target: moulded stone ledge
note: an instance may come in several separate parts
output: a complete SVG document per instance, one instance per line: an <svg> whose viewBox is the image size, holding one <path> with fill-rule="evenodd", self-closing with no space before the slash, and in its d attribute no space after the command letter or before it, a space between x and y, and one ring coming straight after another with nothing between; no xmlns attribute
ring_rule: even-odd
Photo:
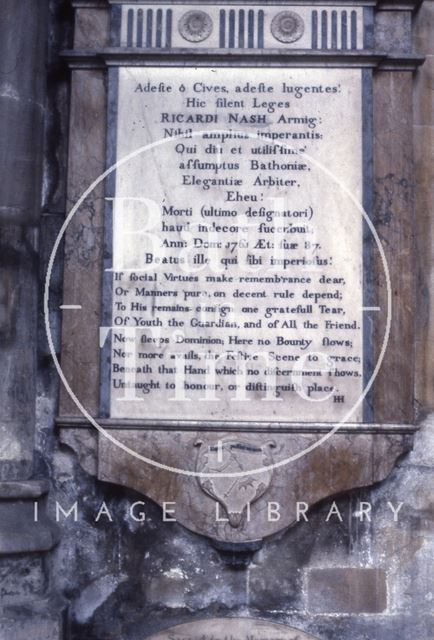
<svg viewBox="0 0 434 640"><path fill-rule="evenodd" d="M49 492L49 485L48 481L43 479L44 480L18 481L8 481L0 482L0 499L24 499L37 498Z"/></svg>
<svg viewBox="0 0 434 640"><path fill-rule="evenodd" d="M48 481L43 480L37 481L0 482L0 555L49 551L56 545L59 539L59 530L56 524L49 520L37 499L47 493L49 489ZM35 515L35 501L38 505L38 510Z"/></svg>

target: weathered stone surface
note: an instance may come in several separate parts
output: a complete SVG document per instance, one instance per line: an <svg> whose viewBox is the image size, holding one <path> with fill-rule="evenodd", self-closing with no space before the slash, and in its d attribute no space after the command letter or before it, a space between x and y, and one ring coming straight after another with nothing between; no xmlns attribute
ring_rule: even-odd
<svg viewBox="0 0 434 640"><path fill-rule="evenodd" d="M0 555L14 554L19 553L31 553L39 551L47 551L53 548L57 542L59 537L59 532L56 526L41 512L38 521L34 521L34 501L17 501L7 500L5 501L0 501Z"/></svg>
<svg viewBox="0 0 434 640"><path fill-rule="evenodd" d="M0 374L0 480L13 480L30 477L33 452L35 413L34 401L35 389L36 324L34 320L36 316L36 237L34 229L11 225L7 227L3 225L0 229L0 269L2 274L0 290L0 324L2 368Z"/></svg>
<svg viewBox="0 0 434 640"><path fill-rule="evenodd" d="M91 8L78 8L75 13L74 47L78 49L82 48L87 50L92 49L97 49L105 47L109 45L110 20L110 15L108 7L101 6L99 9Z"/></svg>
<svg viewBox="0 0 434 640"><path fill-rule="evenodd" d="M434 409L434 386L431 382L434 378L434 331L433 324L430 320L434 295L434 257L431 250L434 245L434 224L431 213L434 200L434 164L432 160L432 150L434 146L434 110L432 117L432 124L423 123L414 125L415 155L415 168L417 179L417 188L415 194L417 213L415 230L418 249L417 260L417 266L419 281L417 325L418 330L415 345L418 364L416 378L416 396L420 406ZM434 56L429 63L430 82L434 83ZM424 105L431 104L431 99L424 98Z"/></svg>
<svg viewBox="0 0 434 640"><path fill-rule="evenodd" d="M316 613L383 613L387 607L387 599L386 578L384 570L368 568L358 568L348 567L346 568L334 568L312 569L308 572L307 581L309 611Z"/></svg>
<svg viewBox="0 0 434 640"><path fill-rule="evenodd" d="M316 640L310 635L306 634L299 630L280 624L275 624L269 621L251 618L215 618L187 623L162 631L151 636L152 640L169 640L170 638L177 637L189 638L189 640L224 640L229 636L235 640L246 640L254 638L259 640L272 637L278 640Z"/></svg>
<svg viewBox="0 0 434 640"><path fill-rule="evenodd" d="M37 236L36 231L40 210L45 79L44 70L47 6L44 0L39 5L27 0L20 3L7 0L0 5L0 173L2 177L0 185L0 327L2 367L0 378L0 479L12 480L29 478L31 473L35 419L36 294L37 270Z"/></svg>
<svg viewBox="0 0 434 640"><path fill-rule="evenodd" d="M0 482L0 499L11 499L36 498L48 492L49 488L49 484L47 480L41 480L37 481L32 481Z"/></svg>
<svg viewBox="0 0 434 640"><path fill-rule="evenodd" d="M29 640L30 637L33 640L63 640L63 625L60 617L54 620L48 613L46 618L37 614L33 616L29 611L30 615L27 617L22 617L9 615L3 616L0 612L0 640L9 640L12 638L15 640Z"/></svg>
<svg viewBox="0 0 434 640"><path fill-rule="evenodd" d="M97 432L89 429L75 430L65 430L60 433L61 442L68 446L76 452L82 467L91 475L97 475L98 467L97 453L98 441L98 436Z"/></svg>
<svg viewBox="0 0 434 640"><path fill-rule="evenodd" d="M337 434L307 455L278 468L272 469L267 475L255 473L238 478L213 479L213 492L205 491L198 478L173 472L184 461L186 472L198 472L196 459L200 459L195 444L199 440L209 443L237 441L241 437L223 433L207 434L203 432L124 431L110 430L110 434L130 449L169 468L161 469L135 457L119 448L103 436L99 436L98 455L98 478L133 488L150 497L162 506L164 502L176 504L166 506L176 511L176 519L192 530L218 540L238 542L261 539L285 528L297 520L297 501L311 505L326 497L357 486L366 486L384 479L392 468L397 457L409 449L412 440L400 435ZM272 439L275 445L274 462L288 458L316 441L319 436L311 434L273 434L269 436L243 434L241 440L259 448L267 440ZM256 500L251 500L249 521L248 505L237 497L246 495L242 484L256 482L255 478L268 485ZM233 521L229 516L231 512L239 514ZM245 469L255 470L254 465ZM279 513L272 513L274 507Z"/></svg>
<svg viewBox="0 0 434 640"><path fill-rule="evenodd" d="M414 15L413 32L413 42L414 50L428 56L433 55L433 48L432 33L434 26L434 8L432 0L425 0L421 5L418 12ZM426 88L428 94L429 87Z"/></svg>
<svg viewBox="0 0 434 640"><path fill-rule="evenodd" d="M63 347L62 352L62 368L74 391L91 412L97 412L99 400L99 353L100 297L95 293L100 290L103 240L103 223L104 193L100 185L86 200L71 222L71 229L65 247L65 271L63 297L64 304L81 304L82 310L64 310L62 318ZM72 75L68 186L68 207L72 207L82 194L105 169L106 95L104 73L94 71L75 71ZM78 410L62 386L60 402L60 412L75 415ZM86 311L96 320L83 331L81 319ZM77 237L81 237L81 243L76 242Z"/></svg>
<svg viewBox="0 0 434 640"><path fill-rule="evenodd" d="M371 550L376 558L380 559L380 565L387 571L389 608L395 614L405 614L414 604L420 617L432 614L432 577L434 573L434 501L432 488L433 482L434 454L434 415L432 414L423 422L416 441L416 448L400 462L385 485L377 487L372 496L373 513L380 502L391 500L396 505L402 504L398 527L381 509L378 517L372 518L371 530L372 540Z"/></svg>
<svg viewBox="0 0 434 640"><path fill-rule="evenodd" d="M6 0L0 4L0 119L1 127L0 172L2 176L0 187L0 221L4 224L36 224L39 214L42 171L42 151L45 83L44 66L46 37L47 1L41 1L37 5L31 0L27 0L17 3L12 0Z"/></svg>
<svg viewBox="0 0 434 640"><path fill-rule="evenodd" d="M429 98L429 94L427 94L426 87L430 85L434 76L434 52L427 55L423 66L419 69L415 75L413 98L414 112L414 129L416 134L419 127L424 126L428 129L434 126L434 106ZM416 153L420 153L423 149L424 145L421 146L420 141L416 140L414 147ZM420 186L418 181L418 190L416 190L416 197L417 197ZM430 170L428 166L423 165L426 170Z"/></svg>
<svg viewBox="0 0 434 640"><path fill-rule="evenodd" d="M412 25L411 12L396 11L396 12L391 11L383 12L381 11L376 14L375 21L375 47L380 51L409 53L412 49L411 31Z"/></svg>
<svg viewBox="0 0 434 640"><path fill-rule="evenodd" d="M42 557L35 554L26 557L22 555L11 557L0 557L0 598L2 605L13 604L23 599L37 598L42 596L47 586L47 577L44 569Z"/></svg>
<svg viewBox="0 0 434 640"><path fill-rule="evenodd" d="M274 621L283 622L319 638L353 640L355 631L371 640L407 640L416 629L418 637L429 640L433 637L431 592L432 512L430 453L431 428L427 422L416 435L414 452L404 458L384 482L371 488L353 490L341 496L324 500L307 511L308 520L270 537L244 564L228 564L229 556L218 551L203 537L195 535L179 524L162 522L162 510L147 498L129 489L95 481L80 469L74 454L65 449L55 456L56 497L65 509L78 501L78 521L61 519L62 541L54 552L56 571L53 586L58 591L68 593L73 604L87 587L98 586L98 579L119 580L119 585L94 611L89 619L80 623L70 616L72 639L100 640L104 636L143 640L144 634L199 617L238 615L264 616ZM388 579L389 609L379 615L309 613L305 577L309 570L330 567L371 567L386 571ZM135 509L146 514L145 522L134 522L128 512L135 501L144 502ZM371 521L358 519L361 500L372 504ZM112 515L113 523L106 516L94 521L104 500ZM343 521L336 516L326 519L334 499ZM396 508L403 502L398 521L394 521L388 501ZM47 514L53 519L56 505L52 503Z"/></svg>
<svg viewBox="0 0 434 640"><path fill-rule="evenodd" d="M32 553L40 551L46 551L52 549L59 539L59 531L55 524L48 518L45 512L45 500L37 500L49 492L49 484L47 480L34 481L0 482L0 555L7 555L20 553Z"/></svg>
<svg viewBox="0 0 434 640"><path fill-rule="evenodd" d="M94 613L117 589L121 583L126 581L128 577L125 575L111 575L109 574L95 580L90 585L86 587L74 603L72 614L78 623L83 624L91 620Z"/></svg>
<svg viewBox="0 0 434 640"><path fill-rule="evenodd" d="M73 38L73 10L71 4L63 0L49 0L48 30L47 37L48 42L46 64L46 106L44 124L44 152L43 175L42 204L42 215L58 218L63 222L65 215L66 187L68 160L69 102L70 77L68 72L63 66L59 56L59 52L72 46ZM50 220L47 220L47 229L41 224L42 242L46 233L51 228ZM41 246L41 256L45 255L43 246ZM51 243L51 249L54 242L54 237Z"/></svg>
<svg viewBox="0 0 434 640"><path fill-rule="evenodd" d="M432 161L432 150L434 146L434 104L432 98L432 88L434 84L434 3L429 1L423 3L415 19L414 30L414 38L415 48L427 54L426 61L415 76L414 99L414 126L415 172L417 187L415 191L416 221L417 265L419 281L417 327L416 357L418 363L416 385L416 396L421 406L434 410L434 386L431 382L434 378L434 324L431 317L434 294L434 223L432 213L434 206L434 165Z"/></svg>
<svg viewBox="0 0 434 640"><path fill-rule="evenodd" d="M416 293L414 228L415 224L414 205L412 114L412 75L405 72L383 72L375 76L373 88L374 136L374 193L373 220L384 250L391 281L392 312L388 344L382 366L373 388L375 421L390 422L414 423L414 354ZM387 286L385 276L379 268L377 274L377 304L380 308L376 317L384 316L387 306ZM377 321L374 326L374 339L377 354L383 337L381 324Z"/></svg>

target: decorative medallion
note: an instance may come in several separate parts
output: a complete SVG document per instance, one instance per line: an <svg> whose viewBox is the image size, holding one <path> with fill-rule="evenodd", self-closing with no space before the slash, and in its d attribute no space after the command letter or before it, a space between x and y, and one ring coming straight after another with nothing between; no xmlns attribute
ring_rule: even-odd
<svg viewBox="0 0 434 640"><path fill-rule="evenodd" d="M271 23L271 31L274 38L283 43L291 43L300 39L304 32L304 22L300 15L291 11L284 11L277 14L273 19Z"/></svg>
<svg viewBox="0 0 434 640"><path fill-rule="evenodd" d="M206 40L212 32L213 24L211 17L206 12L199 10L191 10L184 14L179 21L178 28L181 35L185 40L192 42L200 42Z"/></svg>
<svg viewBox="0 0 434 640"><path fill-rule="evenodd" d="M271 449L276 447L275 441L269 441L259 446L233 438L205 444L201 439L195 445L200 447L195 471L205 474L216 474L216 477L202 476L198 478L202 490L216 500L225 510L230 525L234 528L241 528L249 507L265 493L270 485L273 473L272 469L260 470L273 464ZM250 470L257 469L259 471L246 475L233 475Z"/></svg>

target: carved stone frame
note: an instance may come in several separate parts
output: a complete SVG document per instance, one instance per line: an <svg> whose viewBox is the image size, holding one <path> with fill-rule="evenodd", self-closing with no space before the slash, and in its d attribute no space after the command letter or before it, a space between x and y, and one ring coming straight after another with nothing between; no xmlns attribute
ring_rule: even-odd
<svg viewBox="0 0 434 640"><path fill-rule="evenodd" d="M292 524L296 519L296 501L314 502L354 487L367 486L386 478L398 457L411 449L416 420L414 403L415 283L413 228L412 73L423 59L411 53L411 14L417 2L395 2L355 1L351 5L364 7L370 23L364 50L333 51L286 49L238 50L194 49L134 49L117 46L110 31L110 10L115 23L123 1L75 1L76 23L74 50L63 53L72 70L68 199L70 208L105 167L108 105L106 78L108 69L124 65L174 66L192 63L199 65L310 67L345 66L366 68L373 72L373 118L372 217L385 251L391 274L393 297L392 327L388 350L372 393L373 415L371 423L347 425L317 450L294 463L274 470L266 491L252 503L250 523L244 513L238 526L225 520L224 504L220 522L215 517L219 502L211 497L194 477L182 476L141 463L120 451L90 427L62 388L58 422L62 441L75 449L84 468L101 480L113 482L139 490L160 504L176 501L176 519L194 531L224 542L239 543L258 540ZM175 439L178 451L170 453L168 463L175 465L180 456L195 470L195 442L200 438L210 446L218 440L228 441L236 435L258 448L260 433L272 433L276 446L289 455L312 442L331 427L323 424L295 424L233 423L226 425L177 420L156 422L105 419L100 424L151 458L162 449L169 452ZM65 245L64 301L84 300L98 319L101 313L99 294L102 281L104 194L97 188L87 208L80 211L69 227ZM94 416L99 416L99 339L96 328L81 327L79 315L64 314L61 365L68 378L78 381L82 401ZM378 264L374 303L385 309L386 287ZM270 501L281 504L281 519L272 523L261 520ZM89 250L84 256L74 246L74 236L86 232ZM334 6L338 2L293 1L292 5ZM373 343L378 354L381 337L375 333ZM184 3L207 5L206 1Z"/></svg>

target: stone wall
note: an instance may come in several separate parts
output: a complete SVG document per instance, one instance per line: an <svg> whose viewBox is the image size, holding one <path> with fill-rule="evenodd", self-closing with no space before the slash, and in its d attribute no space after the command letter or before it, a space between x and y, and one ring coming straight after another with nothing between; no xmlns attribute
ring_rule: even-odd
<svg viewBox="0 0 434 640"><path fill-rule="evenodd" d="M46 344L41 302L48 255L65 214L69 75L58 59L59 50L70 45L73 14L67 1L50 0L47 82L31 88L31 96L14 95L19 85L9 84L9 68L2 69L2 99L34 105L28 115L12 114L21 121L20 136L30 129L36 137L42 109L46 143L33 144L24 153L35 161L19 175L31 185L27 200L12 212L10 192L2 196L1 237L8 250L14 252L21 289L12 281L12 291L19 291L18 308L26 308L26 323L12 322L11 303L2 303L2 339L10 365L26 383L26 396L16 396L17 383L2 385L9 395L2 400L2 427L0 502L0 591L3 608L0 618L0 639L65 640L141 640L152 632L180 622L215 616L255 616L289 624L323 639L356 640L431 640L434 636L433 598L434 550L432 481L434 474L433 322L429 304L434 295L433 178L434 113L431 93L434 82L434 2L425 0L415 23L414 43L419 51L428 55L426 64L417 72L414 99L417 223L419 298L416 390L421 426L412 452L401 459L388 479L371 489L355 490L317 505L308 512L308 519L265 541L260 549L217 549L211 542L175 524L163 523L160 508L136 492L96 481L81 468L75 454L59 442L54 429L59 383ZM45 48L38 43L44 28L43 3L30 0L3 0L1 10L6 26L11 27L9 15L20 21L30 56L22 60L19 78L42 73ZM38 536L25 536L35 500L39 501L41 514ZM130 505L141 500L147 520L138 523L129 516ZM13 46L22 51L22 41L11 39L1 61L14 60ZM61 300L61 264L57 267L53 294ZM37 326L34 276L39 273L39 322ZM4 416L5 407L19 406L28 413L11 416ZM44 175L42 197L36 187L43 155ZM21 143L7 138L8 160ZM21 5L32 24L17 16L13 4ZM95 519L104 501L112 516ZM397 523L389 503L402 506ZM67 512L77 503L77 511L66 517L57 505ZM39 246L32 241L36 227L40 231ZM361 502L373 505L369 519ZM24 334L31 339L22 355ZM59 333L60 319L55 315L52 320ZM15 177L8 172L6 181L13 186ZM17 130L7 118L7 129ZM36 392L30 385L36 379Z"/></svg>
<svg viewBox="0 0 434 640"><path fill-rule="evenodd" d="M73 522L74 514L61 523L61 542L51 555L52 590L65 595L69 601L68 623L72 639L122 638L136 640L153 631L200 617L225 616L256 616L287 623L323 639L342 638L380 640L418 638L431 640L434 629L431 598L434 542L432 529L433 505L431 488L432 474L434 418L425 421L417 436L414 451L402 460L387 480L371 490L357 490L335 499L343 522L335 515L325 522L334 501L328 499L308 513L309 519L270 539L256 552L233 553L215 549L210 541L191 533L178 524L163 523L161 510L141 495L109 485L96 483L84 473L69 450L57 451L54 456L54 490L50 495L67 510L77 501L77 522ZM133 521L128 511L135 501L142 501L147 520L142 523ZM372 503L371 522L359 520L360 502ZM104 516L95 524L95 519L104 500L114 521ZM396 508L402 502L398 523L394 521L388 501ZM54 518L55 508L53 501L47 512Z"/></svg>

